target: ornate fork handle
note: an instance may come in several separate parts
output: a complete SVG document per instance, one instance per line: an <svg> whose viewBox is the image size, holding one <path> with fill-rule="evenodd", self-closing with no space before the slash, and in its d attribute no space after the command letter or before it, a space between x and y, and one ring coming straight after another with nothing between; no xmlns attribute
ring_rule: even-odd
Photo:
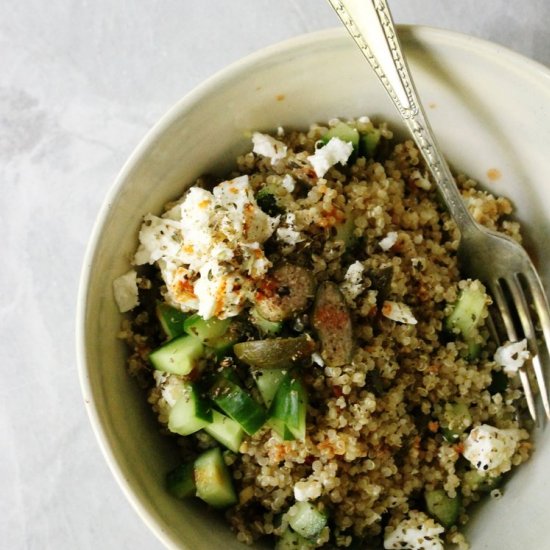
<svg viewBox="0 0 550 550"><path fill-rule="evenodd" d="M390 12L386 0L328 0L331 4L381 81L410 131L427 165L431 171L441 194L462 235L476 230L477 225L469 213L457 188L447 163L440 153L433 133L420 102L398 39Z"/></svg>

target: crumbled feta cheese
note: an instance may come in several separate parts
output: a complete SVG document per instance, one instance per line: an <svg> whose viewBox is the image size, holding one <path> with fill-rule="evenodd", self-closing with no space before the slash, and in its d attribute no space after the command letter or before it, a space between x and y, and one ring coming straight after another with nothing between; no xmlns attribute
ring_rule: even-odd
<svg viewBox="0 0 550 550"><path fill-rule="evenodd" d="M364 116L359 117L357 120L357 122L364 124L368 124L370 122L370 118L369 117L364 115Z"/></svg>
<svg viewBox="0 0 550 550"><path fill-rule="evenodd" d="M324 361L321 356L318 352L314 352L311 356L312 361L319 366L323 367L325 365Z"/></svg>
<svg viewBox="0 0 550 550"><path fill-rule="evenodd" d="M393 531L385 536L384 541L384 549L389 550L444 550L444 545L440 535L445 531L444 527L437 523L425 514L412 509L409 513L409 517L400 522Z"/></svg>
<svg viewBox="0 0 550 550"><path fill-rule="evenodd" d="M125 274L119 277L113 281L113 287L114 297L120 312L123 313L131 310L139 304L137 281L137 275L136 271L132 269Z"/></svg>
<svg viewBox="0 0 550 550"><path fill-rule="evenodd" d="M473 428L464 443L464 450L463 455L480 473L489 473L494 476L499 475L510 470L512 466L511 460L515 452L517 445L520 440L525 438L523 431L518 429L501 429L485 424Z"/></svg>
<svg viewBox="0 0 550 550"><path fill-rule="evenodd" d="M321 482L314 480L309 481L301 481L297 482L294 486L294 496L296 501L303 502L317 499L321 495L322 487Z"/></svg>
<svg viewBox="0 0 550 550"><path fill-rule="evenodd" d="M247 298L255 294L255 281L263 277L271 266L261 246L275 231L280 219L268 216L257 205L247 175L220 183L211 191L193 186L178 204L173 207L160 218L149 215L145 217L139 236L140 244L134 259L135 264L158 263L166 287L165 296L166 300L184 311L198 311L200 315L207 319L213 316L224 318L236 315L241 311Z"/></svg>
<svg viewBox="0 0 550 550"><path fill-rule="evenodd" d="M285 131L283 127L282 126L278 126L277 129L277 136L279 137L283 137L285 135Z"/></svg>
<svg viewBox="0 0 550 550"><path fill-rule="evenodd" d="M173 375L168 375L162 379L156 380L157 385L161 390L161 395L170 409L174 406L179 399L185 392L185 387L180 377Z"/></svg>
<svg viewBox="0 0 550 550"><path fill-rule="evenodd" d="M291 213L287 213L284 218L277 230L276 233L278 239L291 246L295 246L299 242L303 241L305 239L301 236L300 232L295 229L295 214Z"/></svg>
<svg viewBox="0 0 550 550"><path fill-rule="evenodd" d="M255 153L271 159L271 163L274 164L285 157L287 153L287 146L282 142L269 135L257 132L254 132L252 136L253 146L253 152Z"/></svg>
<svg viewBox="0 0 550 550"><path fill-rule="evenodd" d="M398 233L394 231L392 231L387 233L386 237L384 237L381 241L380 239L379 245L382 250L387 251L393 247L397 241L398 237Z"/></svg>
<svg viewBox="0 0 550 550"><path fill-rule="evenodd" d="M287 174L283 177L281 184L281 185L288 193L292 193L294 191L295 187L295 181L294 179L291 175Z"/></svg>
<svg viewBox="0 0 550 550"><path fill-rule="evenodd" d="M383 304L382 309L382 314L386 317L394 321L407 324L417 324L417 321L412 312L409 306L405 304L400 302L389 301L385 300Z"/></svg>
<svg viewBox="0 0 550 550"><path fill-rule="evenodd" d="M344 280L340 286L341 291L348 302L351 304L364 289L363 278L364 266L359 260L349 266L344 277Z"/></svg>
<svg viewBox="0 0 550 550"><path fill-rule="evenodd" d="M516 342L508 342L498 348L493 356L496 363L504 368L504 372L511 375L517 373L518 369L522 367L525 361L530 358L530 353L527 348L527 339Z"/></svg>
<svg viewBox="0 0 550 550"><path fill-rule="evenodd" d="M349 142L333 136L326 145L316 150L315 154L307 157L315 172L318 177L323 177L329 169L337 163L346 164L353 151L353 145Z"/></svg>

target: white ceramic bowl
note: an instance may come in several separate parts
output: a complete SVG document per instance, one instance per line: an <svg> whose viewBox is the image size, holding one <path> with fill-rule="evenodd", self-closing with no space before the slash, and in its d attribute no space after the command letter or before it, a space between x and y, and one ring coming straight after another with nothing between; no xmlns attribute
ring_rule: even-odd
<svg viewBox="0 0 550 550"><path fill-rule="evenodd" d="M343 30L337 29L300 37L266 49L235 64L216 75L179 102L144 139L124 167L107 198L96 225L83 269L78 314L78 351L83 395L96 435L115 477L141 517L167 546L196 550L241 548L221 519L207 514L199 503L176 501L163 488L164 473L178 460L171 443L161 436L141 391L125 371L125 347L115 336L121 320L112 296L111 280L128 270L142 216L149 212L160 212L165 201L176 197L202 173L222 173L230 168L236 155L251 146L246 132L284 127L307 127L311 122L365 114L387 120L399 128L397 115L366 62ZM514 199L529 238L528 245L538 258L546 282L550 271L548 251L550 188L548 149L550 142L550 73L546 68L494 44L441 30L414 27L401 29L402 41L421 96L443 148L452 164L496 191ZM538 447L532 460L517 471L506 486L504 499L488 503L476 514L467 531L474 549L549 548L546 513L550 492L550 448L547 432L538 438ZM489 170L497 169L502 176L494 183L487 175Z"/></svg>

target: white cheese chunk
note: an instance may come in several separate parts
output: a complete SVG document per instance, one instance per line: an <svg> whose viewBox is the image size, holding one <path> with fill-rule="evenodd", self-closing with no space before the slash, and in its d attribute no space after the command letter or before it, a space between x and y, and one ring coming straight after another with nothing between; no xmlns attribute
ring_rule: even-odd
<svg viewBox="0 0 550 550"><path fill-rule="evenodd" d="M512 466L511 460L515 452L519 441L525 437L524 431L517 429L501 429L485 424L473 428L464 443L464 450L463 455L480 473L489 473L492 475L499 475L510 470Z"/></svg>
<svg viewBox="0 0 550 550"><path fill-rule="evenodd" d="M391 249L395 244L397 241L398 237L398 233L394 231L392 231L387 233L386 237L384 237L381 241L380 239L379 245L382 250L387 251Z"/></svg>
<svg viewBox="0 0 550 550"><path fill-rule="evenodd" d="M123 313L131 310L139 304L137 280L137 275L136 271L132 269L125 274L119 277L113 281L113 287L114 297L120 312Z"/></svg>
<svg viewBox="0 0 550 550"><path fill-rule="evenodd" d="M344 277L344 280L340 286L342 292L348 303L352 303L364 289L363 277L364 267L360 261L357 261L349 266Z"/></svg>
<svg viewBox="0 0 550 550"><path fill-rule="evenodd" d="M247 175L221 182L211 191L193 186L181 200L160 218L152 215L146 216L139 235L140 243L134 259L135 264L158 263L165 285L164 297L168 302L184 311L198 311L206 320L212 316L224 318L236 315L241 311L247 298L254 295L256 281L265 275L271 265L260 245L274 233L280 219L268 216L257 205Z"/></svg>
<svg viewBox="0 0 550 550"><path fill-rule="evenodd" d="M389 301L385 300L383 304L382 309L382 314L386 317L394 321L406 324L417 324L417 321L412 312L409 306L401 302Z"/></svg>
<svg viewBox="0 0 550 550"><path fill-rule="evenodd" d="M498 348L497 349L494 355L494 359L497 364L503 367L504 371L508 374L514 374L523 366L524 362L530 358L530 353L527 348L527 339L516 342L508 342Z"/></svg>
<svg viewBox="0 0 550 550"><path fill-rule="evenodd" d="M408 517L399 523L393 531L385 536L384 541L384 549L389 550L444 550L444 545L440 535L445 531L444 527L437 523L425 514L415 510L411 510Z"/></svg>
<svg viewBox="0 0 550 550"><path fill-rule="evenodd" d="M294 494L295 500L299 502L303 502L307 501L314 500L320 497L322 490L322 485L319 481L315 480L309 480L307 481L301 481L297 482L294 486Z"/></svg>
<svg viewBox="0 0 550 550"><path fill-rule="evenodd" d="M269 135L258 132L254 132L252 136L253 148L253 152L260 155L271 159L271 163L274 164L278 161L286 157L287 151L287 146L282 142Z"/></svg>
<svg viewBox="0 0 550 550"><path fill-rule="evenodd" d="M353 145L349 142L336 137L334 137L329 140L327 144L316 150L315 154L307 157L307 159L310 163L318 177L323 177L329 169L337 163L346 164L353 151Z"/></svg>
<svg viewBox="0 0 550 550"><path fill-rule="evenodd" d="M277 239L291 246L295 246L299 242L304 240L299 231L295 230L295 214L289 212L285 216L283 221L276 231Z"/></svg>

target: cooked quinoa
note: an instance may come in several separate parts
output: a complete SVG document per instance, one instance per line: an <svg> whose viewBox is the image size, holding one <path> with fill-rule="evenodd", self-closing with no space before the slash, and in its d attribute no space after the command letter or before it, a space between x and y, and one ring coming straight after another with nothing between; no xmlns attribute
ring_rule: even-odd
<svg viewBox="0 0 550 550"><path fill-rule="evenodd" d="M315 346L292 369L308 395L305 437L283 439L269 422L242 440L237 452L224 452L238 501L224 512L238 540L250 544L259 538L285 536L292 528L292 507L298 502L309 502L329 520L313 537L300 539L297 548L367 547L372 548L442 548L444 543L469 548L460 530L468 520L468 506L489 493L506 498L501 476L528 459L532 445L525 429L523 396L515 370L495 361L496 348L484 324L490 300L480 282L463 280L457 266L458 230L440 200L413 141L396 142L389 128L363 117L345 123L360 136L374 135L379 138L375 151L351 150L346 140L325 138L341 121L311 126L308 131L278 131L271 136L254 133L252 150L237 158L236 170L224 180L204 178L195 183L202 200L218 201L212 215L219 215L221 199L210 192L220 185L240 184L256 226L241 231L255 231L256 241L244 237L228 244L210 277L231 277L231 291L207 303L196 286L202 276L196 255L186 263L178 255L188 243L171 236L174 253L159 252L141 231L137 262L137 277L125 276L139 285L139 306L134 298L120 335L130 345L129 370L147 388L148 399L164 431L179 442L184 461L192 461L204 450L221 445L202 429L183 438L168 429L169 415L181 394L181 383L213 371L233 370L250 396L263 406L251 368L229 349L221 356L198 359L199 368L184 376L156 371L149 361L150 352L165 342L153 307L158 300L185 312L236 320L240 328L240 341L311 336ZM292 266L291 280L308 271L313 291L296 310L285 313L276 334L261 334L251 320L252 308L277 318L278 312L261 307L278 266ZM474 180L458 175L457 184L476 221L521 241L518 224L510 219L512 204L479 188ZM448 320L462 291L472 288L486 300L472 340L450 330ZM320 288L331 289L348 324L323 338L323 320L318 313ZM427 507L427 494L443 495L458 506L452 525L444 526ZM167 206L164 218L149 217L144 228L169 219L174 232L180 230L177 208L185 209L185 196ZM322 154L332 141L334 151Z"/></svg>

